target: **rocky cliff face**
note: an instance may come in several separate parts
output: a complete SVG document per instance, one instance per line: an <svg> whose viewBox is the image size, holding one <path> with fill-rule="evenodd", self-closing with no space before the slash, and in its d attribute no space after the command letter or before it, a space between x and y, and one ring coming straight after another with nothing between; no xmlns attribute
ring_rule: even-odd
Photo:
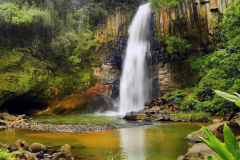
<svg viewBox="0 0 240 160"><path fill-rule="evenodd" d="M183 0L178 7L167 10L163 7L158 8L155 13L152 28L153 32L151 36L153 41L156 36L158 40L163 42L166 37L170 35L177 36L188 39L195 47L199 46L201 48L206 49L208 45L216 43L217 38L218 26L221 20L223 13L233 0ZM102 55L99 57L103 60L100 62L104 65L107 64L112 66L112 69L108 69L106 74L106 70L100 67L103 72L100 84L109 85L116 90L110 93L115 93L114 98L118 96L119 77L114 73L121 74L116 72L116 68L121 70L122 59L127 42L128 35L127 31L134 13L138 6L136 6L135 9L131 8L117 9L113 12L108 14L106 21L99 25L96 32L95 37L96 42L98 42L98 52ZM180 64L168 63L164 65L157 64L152 68L153 94L152 92L153 98L179 88L191 87L196 80L197 82L197 73L189 69L188 65L182 63ZM163 48L160 43L152 42L152 55L154 55L151 62L158 62L165 59L160 53L163 52ZM109 79L106 77L114 77L113 83L105 83L104 79Z"/></svg>
<svg viewBox="0 0 240 160"><path fill-rule="evenodd" d="M182 38L186 38L194 44L197 45L205 45L212 44L216 41L217 37L217 33L218 25L220 22L222 15L225 10L233 0L183 0L178 7L167 10L163 7L157 9L156 13L156 17L155 17L158 35L160 39L164 39L169 35L176 35Z"/></svg>

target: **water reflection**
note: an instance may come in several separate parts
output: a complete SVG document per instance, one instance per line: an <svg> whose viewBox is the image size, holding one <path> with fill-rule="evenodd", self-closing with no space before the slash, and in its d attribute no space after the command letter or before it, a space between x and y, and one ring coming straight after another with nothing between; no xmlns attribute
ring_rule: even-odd
<svg viewBox="0 0 240 160"><path fill-rule="evenodd" d="M139 128L133 128L135 129L129 128L121 129L120 132L120 138L121 152L121 156L124 158L122 159L137 160L145 160L145 138L144 134L145 130L141 127L137 127Z"/></svg>
<svg viewBox="0 0 240 160"><path fill-rule="evenodd" d="M6 130L0 131L0 142L5 143L12 143L20 139L24 140L30 144L35 143L41 143L47 146L53 146L59 148L65 144L69 144L72 148L72 152L75 160L106 160L109 155L113 155L115 156L114 160L176 160L178 156L186 153L189 146L192 146L183 138L188 134L201 128L200 124L201 125L205 125L207 124L189 123L164 123L148 126L125 128L114 130L110 130L95 132L88 132L79 134L71 133L59 133L44 131L35 131L23 129L10 130Z"/></svg>

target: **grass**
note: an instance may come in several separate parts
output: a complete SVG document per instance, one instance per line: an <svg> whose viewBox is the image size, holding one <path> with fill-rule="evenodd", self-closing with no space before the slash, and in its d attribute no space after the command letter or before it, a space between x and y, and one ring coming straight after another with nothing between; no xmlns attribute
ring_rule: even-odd
<svg viewBox="0 0 240 160"><path fill-rule="evenodd" d="M210 113L204 112L203 111L197 112L194 111L186 112L181 111L175 114L172 114L171 113L170 118L178 118L182 120L184 120L190 122L205 122L210 121L212 120L211 115Z"/></svg>

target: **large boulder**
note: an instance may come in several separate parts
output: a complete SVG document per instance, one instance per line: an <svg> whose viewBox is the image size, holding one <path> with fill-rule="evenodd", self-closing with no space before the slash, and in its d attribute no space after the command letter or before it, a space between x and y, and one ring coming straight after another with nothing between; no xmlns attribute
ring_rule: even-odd
<svg viewBox="0 0 240 160"><path fill-rule="evenodd" d="M67 144L63 145L65 146L62 146L58 152L58 153L55 154L53 160L60 160L64 159L69 160L74 160L73 156L72 158L71 150L71 146Z"/></svg>
<svg viewBox="0 0 240 160"><path fill-rule="evenodd" d="M34 153L41 152L41 151L45 152L47 149L48 148L44 145L39 143L33 143L29 148L30 151Z"/></svg>
<svg viewBox="0 0 240 160"><path fill-rule="evenodd" d="M213 133L219 140L223 142L224 137L223 136L223 128L225 124L229 126L235 135L236 136L240 135L240 127L238 123L233 121L225 121L225 122L213 124L209 126L206 127L209 131ZM207 137L201 128L200 130L193 132L187 135L186 139L190 141L201 142L202 142L197 136L203 137L203 138L207 139Z"/></svg>

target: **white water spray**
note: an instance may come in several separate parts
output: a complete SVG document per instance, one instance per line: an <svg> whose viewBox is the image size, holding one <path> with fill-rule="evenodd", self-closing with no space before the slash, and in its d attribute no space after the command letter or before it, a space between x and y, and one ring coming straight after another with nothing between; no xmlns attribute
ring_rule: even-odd
<svg viewBox="0 0 240 160"><path fill-rule="evenodd" d="M119 113L125 116L126 112L135 111L143 109L144 103L146 101L149 99L149 94L150 90L149 79L147 73L146 56L150 56L149 51L150 53L150 41L148 37L150 29L150 22L151 14L150 5L149 3L139 7L138 11L135 15L130 27L129 31L129 37L127 45L126 53L123 65L123 70L122 75L120 81L120 96Z"/></svg>

